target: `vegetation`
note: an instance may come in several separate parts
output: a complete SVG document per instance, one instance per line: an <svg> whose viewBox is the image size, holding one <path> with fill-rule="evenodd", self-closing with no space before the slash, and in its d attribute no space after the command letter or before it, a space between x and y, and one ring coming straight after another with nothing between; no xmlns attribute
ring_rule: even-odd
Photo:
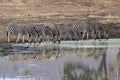
<svg viewBox="0 0 120 80"><path fill-rule="evenodd" d="M21 2L21 0L11 0L11 3L18 4L22 3Z"/></svg>
<svg viewBox="0 0 120 80"><path fill-rule="evenodd" d="M25 68L25 76L29 76L30 74L30 69L29 68Z"/></svg>
<svg viewBox="0 0 120 80"><path fill-rule="evenodd" d="M1 0L0 3L3 4L11 3L14 4L78 4L82 3L83 4L84 3L88 5L93 4L100 3L104 4L102 3L111 3L118 2L116 3L120 2L120 0Z"/></svg>

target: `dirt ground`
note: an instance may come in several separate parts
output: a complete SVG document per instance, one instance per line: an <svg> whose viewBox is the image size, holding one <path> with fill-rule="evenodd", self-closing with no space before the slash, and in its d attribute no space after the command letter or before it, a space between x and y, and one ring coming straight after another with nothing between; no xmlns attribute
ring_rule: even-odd
<svg viewBox="0 0 120 80"><path fill-rule="evenodd" d="M120 3L116 2L117 3L113 2L115 3L110 3L92 4L88 3L88 4L84 3L80 4L78 3L71 4L73 3L67 4L58 4L60 3L54 4L19 4L15 5L7 4L0 4L0 42L5 42L7 41L6 30L6 26L10 24L20 24L29 26L30 25L45 23L63 23L67 24L76 22L81 20L88 19L94 20L105 24L109 24L110 25L106 27L108 30L111 38L120 38L120 26L119 28L120 22L120 12L119 7L120 9Z"/></svg>

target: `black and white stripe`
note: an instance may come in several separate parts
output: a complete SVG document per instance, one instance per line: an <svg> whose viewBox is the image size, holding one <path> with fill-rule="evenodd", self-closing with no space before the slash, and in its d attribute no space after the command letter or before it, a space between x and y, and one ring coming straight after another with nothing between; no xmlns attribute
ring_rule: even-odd
<svg viewBox="0 0 120 80"><path fill-rule="evenodd" d="M94 39L99 38L99 39L103 38L107 39L109 36L108 37L108 32L105 27L107 25L97 22L91 22L90 24L93 28L95 32L94 35Z"/></svg>
<svg viewBox="0 0 120 80"><path fill-rule="evenodd" d="M79 40L82 39L82 40L86 38L89 39L90 35L91 34L95 33L94 32L90 25L85 21L79 21L81 22L74 23L73 26L75 26L77 28L77 32L78 36L77 34ZM91 33L91 32L92 32L93 33Z"/></svg>
<svg viewBox="0 0 120 80"><path fill-rule="evenodd" d="M23 43L24 41L25 36L28 36L28 31L27 27L18 25L8 25L7 28L7 34L8 42L10 42L10 37L13 35L17 36L16 43L19 41L20 36L24 37L23 38Z"/></svg>
<svg viewBox="0 0 120 80"><path fill-rule="evenodd" d="M53 32L49 27L44 25L45 24L41 24L39 25L35 25L33 26L36 32L37 32L37 36L38 38L36 39L40 39L40 42L43 41L41 42L46 41L50 41L50 37L54 36L53 35Z"/></svg>
<svg viewBox="0 0 120 80"><path fill-rule="evenodd" d="M56 42L60 43L60 33L58 29L59 24L46 23L48 24L44 24L47 28L48 31L52 32L52 41L55 43Z"/></svg>
<svg viewBox="0 0 120 80"><path fill-rule="evenodd" d="M25 36L28 36L26 37L29 42L40 42L49 41L56 42L60 43L61 40L76 40L91 39L95 38L93 39L100 38L98 39L104 38L108 38L109 36L108 32L105 27L106 26L107 26L106 24L102 24L98 22L88 21L79 21L79 22L68 24L51 24L53 23L42 24L30 26L28 27L29 26L17 25L8 25L7 28L7 38L9 43L11 40L10 38L12 35L17 36L16 43L19 41L21 35L23 39L22 38L23 43L25 40Z"/></svg>

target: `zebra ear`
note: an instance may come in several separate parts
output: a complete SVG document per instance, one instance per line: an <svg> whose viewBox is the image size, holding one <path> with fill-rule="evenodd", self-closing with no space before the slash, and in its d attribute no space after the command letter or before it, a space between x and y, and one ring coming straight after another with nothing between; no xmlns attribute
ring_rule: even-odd
<svg viewBox="0 0 120 80"><path fill-rule="evenodd" d="M73 26L77 26L76 22L75 24L74 22Z"/></svg>
<svg viewBox="0 0 120 80"><path fill-rule="evenodd" d="M74 23L73 26L75 26Z"/></svg>

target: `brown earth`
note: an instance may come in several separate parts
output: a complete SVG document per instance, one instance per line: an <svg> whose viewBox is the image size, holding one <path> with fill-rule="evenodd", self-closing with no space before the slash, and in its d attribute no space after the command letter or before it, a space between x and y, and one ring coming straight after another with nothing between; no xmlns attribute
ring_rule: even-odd
<svg viewBox="0 0 120 80"><path fill-rule="evenodd" d="M4 1L0 1L0 42L5 42L7 41L6 32L6 26L9 24L15 24L30 25L44 23L64 23L66 24L73 23L82 19L89 19L93 20L98 21L105 24L109 24L109 26L105 27L108 29L111 38L120 38L120 26L119 28L120 22L120 9L119 11L120 5L120 1L118 0L57 0L52 0L51 2L48 0L34 0L36 1L30 0L8 0Z"/></svg>

